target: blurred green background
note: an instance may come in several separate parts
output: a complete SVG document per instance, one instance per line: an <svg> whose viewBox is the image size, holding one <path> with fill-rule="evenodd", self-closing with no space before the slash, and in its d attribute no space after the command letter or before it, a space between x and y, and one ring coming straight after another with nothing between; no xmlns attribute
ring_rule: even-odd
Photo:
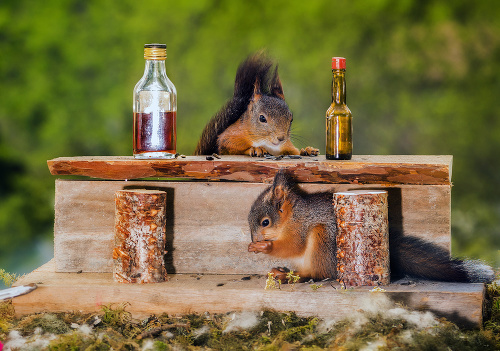
<svg viewBox="0 0 500 351"><path fill-rule="evenodd" d="M0 268L19 273L30 271L52 257L54 178L49 173L45 160L61 156L132 155L132 89L144 71L143 44L154 42L167 43L167 73L178 90L178 152L191 155L205 122L231 97L236 67L247 55L263 48L278 62L287 102L294 113L293 132L297 146L315 145L324 152L325 112L330 103L331 56L347 57L347 102L354 115L354 154L453 154L452 229L454 255L483 258L498 267L500 263L500 171L499 167L500 135L500 2L487 0L467 1L400 0L308 1L279 0L271 1L198 0L193 1L1 0L0 9Z"/></svg>

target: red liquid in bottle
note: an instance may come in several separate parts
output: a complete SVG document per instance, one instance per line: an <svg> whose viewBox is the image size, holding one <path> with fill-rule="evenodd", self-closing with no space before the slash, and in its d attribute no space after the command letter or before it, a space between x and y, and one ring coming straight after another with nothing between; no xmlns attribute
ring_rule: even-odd
<svg viewBox="0 0 500 351"><path fill-rule="evenodd" d="M134 155L152 152L175 154L176 152L176 111L168 111L170 112L148 113L134 113L134 142L133 151Z"/></svg>

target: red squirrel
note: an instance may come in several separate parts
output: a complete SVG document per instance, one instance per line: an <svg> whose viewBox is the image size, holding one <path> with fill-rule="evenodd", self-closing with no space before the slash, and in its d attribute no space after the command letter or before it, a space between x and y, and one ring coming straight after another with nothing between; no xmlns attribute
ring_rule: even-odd
<svg viewBox="0 0 500 351"><path fill-rule="evenodd" d="M337 277L336 266L336 224L334 208L332 204L333 194L329 192L309 193L301 190L290 176L281 170L275 176L273 184L259 195L252 206L248 217L252 240L248 247L248 252L263 253L293 261L294 271L302 278L310 278L317 280ZM461 282L490 282L494 279L493 269L477 261L465 261L451 258L445 250L423 240L391 231L390 236L391 277L400 277L407 276L431 280ZM272 273L283 282L287 281L287 268L273 268Z"/></svg>
<svg viewBox="0 0 500 351"><path fill-rule="evenodd" d="M277 65L271 74L273 63L260 52L250 56L240 64L236 74L233 96L209 122L205 127L195 150L195 155L225 154L230 155L242 154L261 157L267 155L318 155L319 149L308 147L300 150L295 147L290 139L290 130L293 116L285 100L282 85L278 75Z"/></svg>

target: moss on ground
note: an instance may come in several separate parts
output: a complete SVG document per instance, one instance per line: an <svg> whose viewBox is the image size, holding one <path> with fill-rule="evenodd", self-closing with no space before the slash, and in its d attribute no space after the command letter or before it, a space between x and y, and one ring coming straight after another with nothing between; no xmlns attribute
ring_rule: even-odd
<svg viewBox="0 0 500 351"><path fill-rule="evenodd" d="M142 320L134 320L127 310L128 304L104 305L99 313L89 314L75 312L67 313L39 313L16 318L10 301L0 302L0 341L14 350L140 350L321 350L325 349L346 350L357 350L365 348L379 350L500 350L500 288L496 283L487 287L487 318L482 328L475 330L464 330L445 320L439 320L421 313L423 323L415 322L415 312L405 311L414 318L406 318L404 311L397 315L378 312L359 312L351 318L338 321L329 321L311 317L301 317L293 313L280 313L271 311L218 314L188 314L180 316L171 316L166 314L154 315Z"/></svg>

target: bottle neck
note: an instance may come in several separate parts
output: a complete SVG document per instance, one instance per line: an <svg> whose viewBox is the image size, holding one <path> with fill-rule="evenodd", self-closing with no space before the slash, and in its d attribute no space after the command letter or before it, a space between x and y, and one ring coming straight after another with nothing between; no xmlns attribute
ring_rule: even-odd
<svg viewBox="0 0 500 351"><path fill-rule="evenodd" d="M144 76L150 78L148 79L154 78L158 78L164 76L166 77L165 60L150 60L146 59L145 62L145 67Z"/></svg>
<svg viewBox="0 0 500 351"><path fill-rule="evenodd" d="M332 72L332 104L346 104L346 92L345 73L345 69L333 69Z"/></svg>

